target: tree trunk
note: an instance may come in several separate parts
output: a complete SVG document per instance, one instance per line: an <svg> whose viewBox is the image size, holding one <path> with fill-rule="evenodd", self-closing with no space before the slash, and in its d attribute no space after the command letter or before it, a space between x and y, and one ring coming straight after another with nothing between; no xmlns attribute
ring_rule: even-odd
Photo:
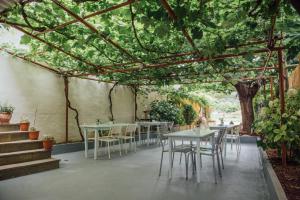
<svg viewBox="0 0 300 200"><path fill-rule="evenodd" d="M247 134L251 134L251 127L254 120L254 116L253 103L252 101L254 96L255 96L258 91L260 87L259 80L254 81L238 82L238 83L234 85L237 91L239 97L241 109L242 119L242 125L243 127L242 132Z"/></svg>

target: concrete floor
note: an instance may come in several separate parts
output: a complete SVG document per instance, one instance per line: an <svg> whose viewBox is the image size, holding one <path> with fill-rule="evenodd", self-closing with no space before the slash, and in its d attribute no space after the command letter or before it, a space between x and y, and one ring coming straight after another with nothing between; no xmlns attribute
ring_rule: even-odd
<svg viewBox="0 0 300 200"><path fill-rule="evenodd" d="M193 177L190 169L190 177L188 181L185 180L185 176L184 163L178 165L178 156L174 164L173 179L168 182L168 155L166 155L161 178L157 176L160 158L160 147L139 148L136 153L131 153L120 158L116 152L110 161L104 157L97 160L93 160L92 150L89 153L89 159L85 159L82 152L69 153L54 156L62 160L60 169L31 175L8 180L0 182L0 200L97 200L182 200L187 199L192 200L196 199L219 200L260 200L269 199L269 195L260 164L259 154L256 144L243 144L241 154L237 157L235 150L226 149L228 153L225 162L225 170L223 170L223 178L218 180L218 184L214 183L212 170L211 166L212 162L210 157L203 158L203 167L201 170L201 183L197 185L195 176Z"/></svg>

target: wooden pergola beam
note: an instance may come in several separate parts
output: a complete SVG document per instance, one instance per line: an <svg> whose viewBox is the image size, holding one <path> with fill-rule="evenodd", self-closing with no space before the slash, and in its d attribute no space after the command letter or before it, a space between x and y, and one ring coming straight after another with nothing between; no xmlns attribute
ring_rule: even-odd
<svg viewBox="0 0 300 200"><path fill-rule="evenodd" d="M104 14L117 9L121 8L137 1L132 0L128 0L128 1L118 4L115 5L105 9L98 11L95 12L90 14L83 17L81 18L84 19L88 19L92 17ZM35 34L36 36L47 33L57 30L61 29L75 23L80 22L76 19L69 21L54 27L50 29L44 30L46 31L39 32Z"/></svg>
<svg viewBox="0 0 300 200"><path fill-rule="evenodd" d="M212 80L204 81L196 80L198 81L187 82L175 83L179 85L184 84L197 84L212 83L219 83L226 82L226 80ZM241 81L246 81L255 80L258 78L245 78L241 79ZM159 84L155 84L150 82L148 83L138 84L142 86L145 85L145 86L148 85L157 85ZM268 80L271 78L274 78L274 76L266 76L261 78L265 78L263 79Z"/></svg>
<svg viewBox="0 0 300 200"><path fill-rule="evenodd" d="M160 0L161 3L167 12L169 16L173 21L177 21L178 19L178 18L173 10L167 1L168 0ZM187 30L183 27L181 30L184 36L192 47L200 57L201 53L198 49L193 41L192 37L189 34Z"/></svg>
<svg viewBox="0 0 300 200"><path fill-rule="evenodd" d="M196 51L189 51L191 52L187 52L179 53L174 55L164 56L157 58L155 58L156 61L170 58L178 58L190 55L198 54L197 53ZM226 49L232 49L238 47L245 47L254 45L263 44L268 42L268 40L258 40L260 41L256 41L243 44L240 44L236 46L227 46ZM134 65L139 63L133 62L128 62L126 63L121 63L110 65L103 65L106 67L110 67L123 66ZM281 40L284 38L279 38L276 40ZM112 72L116 72L118 71L114 71ZM124 70L126 70L125 68Z"/></svg>
<svg viewBox="0 0 300 200"><path fill-rule="evenodd" d="M230 58L238 57L243 56L249 54L249 52L245 51L247 52L243 52L235 54L228 54L220 55L212 57L204 57L191 59L181 60L173 62L160 63L158 64L147 65L143 67L135 67L127 69L124 69L124 71L130 72L135 71L139 71L147 69L153 69L166 68L169 66L184 64L192 63L196 63L208 61L219 60ZM256 50L251 52L252 54L256 54L268 52L273 51L277 51L280 49L284 49L284 47L275 47L272 49L265 48Z"/></svg>
<svg viewBox="0 0 300 200"><path fill-rule="evenodd" d="M254 71L258 71L269 70L278 69L278 67L257 67L253 68L248 68L234 69L222 72L223 73L230 73L241 72ZM208 73L198 73L194 74L190 73L185 73L187 74L176 74L168 76L161 76L157 78L173 78L185 76L200 75L208 75ZM82 74L73 74L72 77L92 76L96 76L100 74L92 73L84 73ZM138 80L143 80L150 77L143 77Z"/></svg>
<svg viewBox="0 0 300 200"><path fill-rule="evenodd" d="M144 65L141 61L134 56L125 49L122 47L116 42L109 38L103 33L96 29L93 25L86 21L75 13L69 9L64 5L57 0L51 0L51 1L66 12L71 16L77 20L93 32L97 34L99 36L106 42L110 44L120 51L121 52L125 54L133 60Z"/></svg>

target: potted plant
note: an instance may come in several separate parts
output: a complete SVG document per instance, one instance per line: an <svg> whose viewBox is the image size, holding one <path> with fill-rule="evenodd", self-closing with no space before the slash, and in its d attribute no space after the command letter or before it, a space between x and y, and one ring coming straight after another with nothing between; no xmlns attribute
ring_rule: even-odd
<svg viewBox="0 0 300 200"><path fill-rule="evenodd" d="M55 142L54 137L52 136L44 135L43 140L43 146L45 150L52 150L53 145Z"/></svg>
<svg viewBox="0 0 300 200"><path fill-rule="evenodd" d="M12 116L12 114L15 108L13 106L5 104L3 104L1 105L0 103L0 124L7 124L9 123Z"/></svg>
<svg viewBox="0 0 300 200"><path fill-rule="evenodd" d="M20 122L20 131L28 131L29 130L29 126L30 124L29 120L23 117L22 118Z"/></svg>
<svg viewBox="0 0 300 200"><path fill-rule="evenodd" d="M29 130L29 139L32 140L37 140L39 136L39 132L41 131L37 131L35 127L31 127Z"/></svg>

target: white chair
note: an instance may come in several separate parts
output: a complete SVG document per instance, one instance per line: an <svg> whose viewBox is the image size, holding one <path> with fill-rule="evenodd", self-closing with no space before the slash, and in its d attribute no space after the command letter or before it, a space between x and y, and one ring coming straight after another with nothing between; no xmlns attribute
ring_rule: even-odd
<svg viewBox="0 0 300 200"><path fill-rule="evenodd" d="M134 150L136 153L136 141L135 136L137 135L135 135L137 127L137 124L131 124L127 126L125 132L118 138L122 141L121 142L122 145L124 141L125 143L129 140L130 149L132 146L132 142L134 145ZM128 148L125 148L125 152L127 155Z"/></svg>
<svg viewBox="0 0 300 200"><path fill-rule="evenodd" d="M103 142L106 144L107 144L107 148L108 154L109 159L111 159L110 150L111 143L112 144L118 143L119 146L120 156L122 156L122 152L120 139L119 138L122 133L122 126L112 126L110 130L109 131L108 135L103 135L99 137L100 145L101 147Z"/></svg>
<svg viewBox="0 0 300 200"><path fill-rule="evenodd" d="M238 125L234 127L233 127L231 131L228 132L230 133L227 133L225 137L226 137L226 143L227 143L229 139L231 144L231 150L233 147L233 142L235 142L236 146L237 153L239 153L241 149L240 138L240 127L242 126Z"/></svg>
<svg viewBox="0 0 300 200"><path fill-rule="evenodd" d="M159 176L161 176L161 172L163 160L163 157L164 153L168 153L169 152L168 148L171 148L170 146L172 146L172 167L173 167L174 157L175 153L183 153L185 157L185 161L186 177L186 181L188 178L188 173L189 157L192 153L193 151L191 147L182 146L180 145L176 146L174 141L174 144L169 144L169 146L167 149L166 147L167 141L168 141L166 136L164 136L164 134L169 133L169 128L167 124L165 125L160 125L160 134L158 135L159 141L159 143L162 148L160 165L159 172Z"/></svg>

